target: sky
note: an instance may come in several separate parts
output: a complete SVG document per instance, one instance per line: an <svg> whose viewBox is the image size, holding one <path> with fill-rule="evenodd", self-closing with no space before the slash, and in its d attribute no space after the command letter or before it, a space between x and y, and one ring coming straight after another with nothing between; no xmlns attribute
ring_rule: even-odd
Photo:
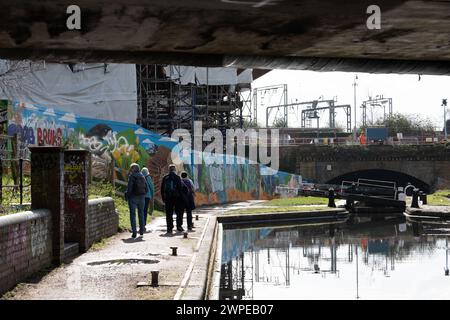
<svg viewBox="0 0 450 320"><path fill-rule="evenodd" d="M421 75L413 74L406 75L335 72L323 72L288 70L273 70L253 82L252 88L283 84L287 84L288 98L288 103L314 100L322 96L324 100L337 98L337 105L350 104L352 112L352 126L353 128L354 96L353 84L356 74L358 78L356 95L357 101L357 125L361 124L362 111L359 107L370 95L373 99L378 95L383 95L384 98L392 98L393 108L393 113L415 114L425 118L429 118L437 128L441 131L444 123L444 109L441 105L443 98L450 98L450 76L442 76ZM265 124L265 107L269 105L277 104L280 99L280 93L268 93L265 99L265 106L259 103L258 112L258 123ZM300 117L292 115L289 121L289 126L300 127ZM337 125L344 126L345 116L342 111L337 114ZM381 107L374 111L374 119L382 116ZM447 119L450 117L447 112Z"/></svg>

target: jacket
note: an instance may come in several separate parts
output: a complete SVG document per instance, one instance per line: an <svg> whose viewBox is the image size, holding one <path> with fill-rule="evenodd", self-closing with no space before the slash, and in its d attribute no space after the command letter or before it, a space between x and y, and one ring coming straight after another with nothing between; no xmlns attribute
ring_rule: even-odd
<svg viewBox="0 0 450 320"><path fill-rule="evenodd" d="M142 173L138 172L134 172L129 175L128 180L127 190L125 192L125 198L128 199L131 197L135 197L138 196L133 194L134 185L136 180L139 176L143 177Z"/></svg>

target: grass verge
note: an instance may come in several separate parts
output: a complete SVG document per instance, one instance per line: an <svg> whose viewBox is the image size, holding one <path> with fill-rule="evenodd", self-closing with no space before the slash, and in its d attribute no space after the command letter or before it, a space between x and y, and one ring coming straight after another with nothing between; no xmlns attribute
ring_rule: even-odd
<svg viewBox="0 0 450 320"><path fill-rule="evenodd" d="M264 203L263 205L272 206L289 206L310 205L324 205L328 204L328 199L324 198L312 197L294 197L292 198L274 199Z"/></svg>
<svg viewBox="0 0 450 320"><path fill-rule="evenodd" d="M427 196L427 203L428 205L441 206L450 206L450 189L442 189L444 190L439 190L434 193Z"/></svg>

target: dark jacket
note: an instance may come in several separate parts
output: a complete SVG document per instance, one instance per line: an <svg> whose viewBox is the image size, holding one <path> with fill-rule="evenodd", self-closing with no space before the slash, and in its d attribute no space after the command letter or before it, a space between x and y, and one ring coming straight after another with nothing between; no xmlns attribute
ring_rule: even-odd
<svg viewBox="0 0 450 320"><path fill-rule="evenodd" d="M175 201L182 201L182 197L181 199L183 186L181 179L176 173L172 172L162 178L163 179L161 185L161 195L163 202L165 202L170 199L170 200ZM175 184L175 193L172 195L166 195L165 192L165 185L169 178L174 180Z"/></svg>
<svg viewBox="0 0 450 320"><path fill-rule="evenodd" d="M185 186L185 188L183 188L183 192L184 204L185 208L189 210L193 210L197 207L195 206L194 193L194 188L195 188L192 181L188 178L182 178L182 182Z"/></svg>
<svg viewBox="0 0 450 320"><path fill-rule="evenodd" d="M128 182L127 189L125 193L125 198L128 199L135 196L139 196L133 194L134 186L135 182L136 184L136 179L139 177L144 177L141 172L134 172L130 174L128 178Z"/></svg>

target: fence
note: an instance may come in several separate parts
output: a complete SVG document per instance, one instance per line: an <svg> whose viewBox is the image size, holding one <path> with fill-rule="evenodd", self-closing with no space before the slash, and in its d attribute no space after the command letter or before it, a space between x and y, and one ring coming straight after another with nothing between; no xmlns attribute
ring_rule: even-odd
<svg viewBox="0 0 450 320"><path fill-rule="evenodd" d="M1 202L0 212L13 211L16 209L23 209L24 205L29 206L31 199L31 180L30 176L31 168L31 164L29 160L25 159L0 159L0 204Z"/></svg>

